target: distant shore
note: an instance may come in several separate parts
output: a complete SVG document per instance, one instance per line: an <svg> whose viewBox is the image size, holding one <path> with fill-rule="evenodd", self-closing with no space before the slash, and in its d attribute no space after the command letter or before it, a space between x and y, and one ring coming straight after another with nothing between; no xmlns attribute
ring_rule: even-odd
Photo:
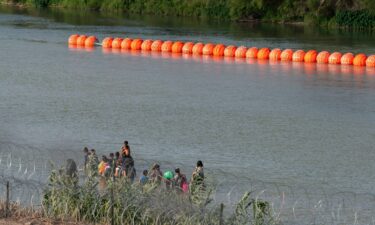
<svg viewBox="0 0 375 225"><path fill-rule="evenodd" d="M205 0L185 1L174 1L162 0L158 1L150 0L135 0L131 1L119 0L93 0L89 1L69 0L0 0L0 4L23 8L60 8L76 10L87 10L99 12L109 12L167 16L174 16L198 19L209 19L223 21L232 21L240 23L257 23L261 22L285 24L322 26L331 27L338 27L364 29L375 29L375 3L370 0L361 0L354 4L345 4L337 0L327 0L325 1L313 0L303 2L295 0L282 0L275 3L265 0L221 0L209 1Z"/></svg>

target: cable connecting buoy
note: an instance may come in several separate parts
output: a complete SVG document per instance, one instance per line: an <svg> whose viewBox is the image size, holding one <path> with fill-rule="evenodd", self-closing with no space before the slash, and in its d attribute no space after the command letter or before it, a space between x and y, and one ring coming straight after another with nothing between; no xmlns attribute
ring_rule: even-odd
<svg viewBox="0 0 375 225"><path fill-rule="evenodd" d="M235 60L239 62L245 59L250 60L260 59L259 63L266 63L263 61L267 60L271 63L277 63L278 61L293 62L297 62L309 64L318 63L316 64L352 65L358 67L375 67L375 55L366 56L363 52L356 55L349 52L344 54L337 52L331 53L327 51L322 51L318 53L316 50L309 50L306 52L302 50L282 49L278 48L271 49L266 47L262 48L253 47L239 46L210 43L205 44L200 42L195 43L191 42L154 40L149 39L145 40L141 39L124 38L116 37L107 37L100 43L95 36L91 36L76 34L72 34L68 40L69 47L76 48L80 48L93 49L94 46L101 45L106 52L121 52L121 50L127 50L149 52L169 53L174 54L183 54L187 57L189 57L211 56L216 60L224 59L227 61L231 61Z"/></svg>

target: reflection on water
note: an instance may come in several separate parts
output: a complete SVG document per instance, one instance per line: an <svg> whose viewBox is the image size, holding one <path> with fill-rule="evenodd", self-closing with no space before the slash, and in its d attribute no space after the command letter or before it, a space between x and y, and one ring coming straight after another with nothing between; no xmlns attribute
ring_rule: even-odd
<svg viewBox="0 0 375 225"><path fill-rule="evenodd" d="M120 49L100 48L103 54L125 55L135 57L150 57L156 59L160 58L161 59L178 60L191 60L200 63L204 63L247 64L256 66L260 70L271 67L272 69L280 71L285 74L292 74L301 73L308 79L313 79L316 74L327 76L324 80L321 76L318 81L322 82L325 80L330 81L329 77L333 75L334 80L337 80L337 77L341 77L346 80L351 76L355 84L360 85L356 87L361 87L361 84L365 85L368 79L375 79L375 68L369 67L363 67L348 65L319 64L313 63L288 62L280 61L261 60L257 59L247 58L223 57L177 53L144 51ZM96 51L94 47L87 48L74 45L69 45L69 50L81 52L91 52ZM354 84L349 82L343 82L341 85ZM327 83L328 87L330 85L328 81Z"/></svg>

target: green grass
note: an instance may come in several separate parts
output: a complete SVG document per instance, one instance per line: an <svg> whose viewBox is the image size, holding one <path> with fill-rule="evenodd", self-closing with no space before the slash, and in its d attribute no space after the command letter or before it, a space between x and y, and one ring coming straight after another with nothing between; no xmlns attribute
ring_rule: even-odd
<svg viewBox="0 0 375 225"><path fill-rule="evenodd" d="M97 223L110 224L112 218L116 224L179 224L184 225L209 224L216 225L227 224L244 224L265 225L276 224L268 202L257 199L253 199L250 192L246 193L237 204L233 212L228 216L223 215L223 209L224 205L217 205L212 202L211 196L213 189L208 185L204 188L199 186L191 187L191 194L182 194L172 190L164 190L163 184L159 185L150 183L142 187L137 184L131 184L124 178L117 180L113 183L111 179L106 180L107 184L103 189L98 188L98 178L94 177L88 178L80 185L77 180L61 175L56 171L52 171L49 183L45 190L42 204L44 216L52 219L73 220L80 222Z"/></svg>

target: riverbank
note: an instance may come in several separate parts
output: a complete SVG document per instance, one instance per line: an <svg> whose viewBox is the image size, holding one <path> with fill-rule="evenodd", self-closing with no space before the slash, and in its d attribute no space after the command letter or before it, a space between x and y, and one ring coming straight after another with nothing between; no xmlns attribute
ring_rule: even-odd
<svg viewBox="0 0 375 225"><path fill-rule="evenodd" d="M298 24L316 25L332 27L351 27L363 29L375 29L375 3L370 0L361 0L354 3L352 1L328 0L311 0L307 1L287 0L280 1L262 0L253 0L249 1L241 0L212 0L176 1L162 0L158 1L152 0L135 0L131 1L119 0L92 0L88 1L68 0L0 0L4 4L10 4L20 7L29 7L42 8L55 7L80 10L88 10L108 12L143 14L166 16L176 16L197 18L204 19L213 19L222 21L255 22L289 23Z"/></svg>
<svg viewBox="0 0 375 225"><path fill-rule="evenodd" d="M213 190L211 185L193 184L190 188L190 193L184 193L174 188L169 188L168 182L149 182L143 185L137 182L131 183L127 178L118 178L89 176L82 182L78 182L77 177L71 177L62 169L58 171L52 170L49 178L49 182L44 188L41 207L34 208L25 206L12 202L7 207L4 200L0 204L0 224L23 224L28 225L57 224L74 224L78 225L91 224L149 224L153 225L176 224L186 225L205 224L221 225L244 224L252 223L265 225L279 224L268 202L261 200L250 192L246 192L235 206L235 210L227 215L223 213L227 205L214 203L214 199L211 196ZM98 180L106 179L104 188L99 188Z"/></svg>

